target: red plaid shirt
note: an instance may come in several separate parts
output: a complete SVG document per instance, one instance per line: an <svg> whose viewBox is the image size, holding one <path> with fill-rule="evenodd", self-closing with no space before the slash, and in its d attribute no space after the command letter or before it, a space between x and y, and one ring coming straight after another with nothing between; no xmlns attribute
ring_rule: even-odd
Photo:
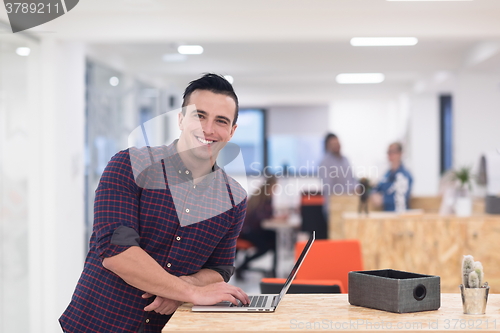
<svg viewBox="0 0 500 333"><path fill-rule="evenodd" d="M169 146L126 150L116 154L107 165L96 191L94 207L94 225L84 269L77 285L70 304L59 320L63 329L67 333L86 332L160 332L170 317L142 310L155 298L142 299L143 291L129 285L116 275L102 266L103 259L120 253L134 245L134 241L158 262L168 273L178 276L196 273L202 268L210 268L220 272L227 279L226 271L233 266L236 240L242 227L246 208L246 193L240 185L216 166L204 180L194 186L191 175L178 156L174 143ZM128 233L136 235L135 241L121 236Z"/></svg>

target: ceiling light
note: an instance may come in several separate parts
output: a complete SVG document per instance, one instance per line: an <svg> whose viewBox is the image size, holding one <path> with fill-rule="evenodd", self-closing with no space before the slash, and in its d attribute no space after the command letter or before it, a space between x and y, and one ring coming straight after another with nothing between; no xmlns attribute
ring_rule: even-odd
<svg viewBox="0 0 500 333"><path fill-rule="evenodd" d="M231 84L233 84L234 80L234 78L230 75L224 75L224 78Z"/></svg>
<svg viewBox="0 0 500 333"><path fill-rule="evenodd" d="M116 77L114 76L109 79L109 84L114 87L118 85L119 83L119 79Z"/></svg>
<svg viewBox="0 0 500 333"><path fill-rule="evenodd" d="M343 73L336 76L336 82L340 84L366 84L379 83L383 82L385 78L384 74L380 73Z"/></svg>
<svg viewBox="0 0 500 333"><path fill-rule="evenodd" d="M388 1L425 1L429 2L430 1L435 1L433 2L438 1L475 1L473 0L385 0Z"/></svg>
<svg viewBox="0 0 500 333"><path fill-rule="evenodd" d="M20 56L27 56L29 55L31 50L29 49L31 48L25 47L18 47L16 50L16 54Z"/></svg>
<svg viewBox="0 0 500 333"><path fill-rule="evenodd" d="M355 37L350 40L351 46L412 46L418 44L418 39L414 37Z"/></svg>
<svg viewBox="0 0 500 333"><path fill-rule="evenodd" d="M169 54L165 54L162 56L162 60L165 62L182 62L186 60L187 58L185 54L175 53L171 53Z"/></svg>
<svg viewBox="0 0 500 333"><path fill-rule="evenodd" d="M446 81L451 75L451 73L447 71L439 71L435 73L434 72L433 78L434 82L439 83Z"/></svg>
<svg viewBox="0 0 500 333"><path fill-rule="evenodd" d="M202 54L203 52L203 47L199 45L182 45L178 47L178 52L181 54L189 55Z"/></svg>

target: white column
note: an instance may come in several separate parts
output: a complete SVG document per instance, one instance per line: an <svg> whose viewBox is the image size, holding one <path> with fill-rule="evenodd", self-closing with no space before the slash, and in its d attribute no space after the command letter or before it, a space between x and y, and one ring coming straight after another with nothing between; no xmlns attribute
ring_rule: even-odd
<svg viewBox="0 0 500 333"><path fill-rule="evenodd" d="M409 165L414 179L412 194L414 196L434 196L438 194L440 174L440 140L439 135L440 131L439 126L439 96L433 93L415 95L411 99L409 146L408 149L411 153L409 160Z"/></svg>
<svg viewBox="0 0 500 333"><path fill-rule="evenodd" d="M42 39L39 83L41 87L40 105L33 117L33 130L36 134L33 141L33 166L31 196L31 203L33 208L29 217L30 229L29 237L30 249L30 325L32 330L49 333L61 331L57 319L68 304L83 266L85 244L88 240L84 239L84 136L85 120L84 116L85 94L85 52L83 44L59 42L51 37Z"/></svg>

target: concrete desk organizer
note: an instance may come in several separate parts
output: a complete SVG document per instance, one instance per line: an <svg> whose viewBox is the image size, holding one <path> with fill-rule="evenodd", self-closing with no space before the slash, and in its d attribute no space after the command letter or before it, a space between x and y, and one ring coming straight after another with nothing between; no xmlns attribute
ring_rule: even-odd
<svg viewBox="0 0 500 333"><path fill-rule="evenodd" d="M435 310L440 308L440 277L413 273L389 269L377 270L350 272L348 275L348 281L349 285L348 298L350 304L392 312L401 313Z"/></svg>

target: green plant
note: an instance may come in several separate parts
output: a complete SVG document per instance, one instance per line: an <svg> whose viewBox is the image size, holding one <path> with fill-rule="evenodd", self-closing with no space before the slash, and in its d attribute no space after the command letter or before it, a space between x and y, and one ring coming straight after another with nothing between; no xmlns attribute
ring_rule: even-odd
<svg viewBox="0 0 500 333"><path fill-rule="evenodd" d="M482 264L478 261L475 262L473 256L469 255L464 255L462 263L462 280L464 288L478 288L483 287L487 285L486 282L483 286L484 276L484 272Z"/></svg>
<svg viewBox="0 0 500 333"><path fill-rule="evenodd" d="M461 187L465 187L467 185L470 189L472 184L472 180L473 176L472 177L471 167L462 167L457 170L453 171L453 173L454 179L459 181Z"/></svg>

